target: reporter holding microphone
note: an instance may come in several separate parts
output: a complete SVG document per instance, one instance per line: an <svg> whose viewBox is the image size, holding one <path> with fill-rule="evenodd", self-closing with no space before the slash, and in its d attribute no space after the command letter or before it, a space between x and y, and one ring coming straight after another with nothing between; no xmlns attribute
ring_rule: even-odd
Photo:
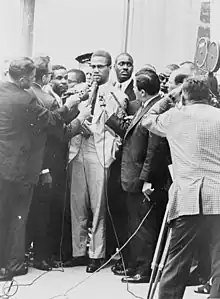
<svg viewBox="0 0 220 299"><path fill-rule="evenodd" d="M0 107L1 130L0 135L0 189L1 193L0 204L0 269L5 269L0 274L0 280L4 281L14 276L26 274L28 270L25 264L25 227L33 192L33 187L37 183L42 166L44 148L48 129L60 130L66 120L69 116L70 110L74 103L76 98L69 98L66 102L64 106L53 111L48 110L40 100L34 95L29 94L26 90L30 88L34 81L36 70L33 60L26 57L22 57L12 61L9 66L8 81L0 83L0 94L1 98Z"/></svg>

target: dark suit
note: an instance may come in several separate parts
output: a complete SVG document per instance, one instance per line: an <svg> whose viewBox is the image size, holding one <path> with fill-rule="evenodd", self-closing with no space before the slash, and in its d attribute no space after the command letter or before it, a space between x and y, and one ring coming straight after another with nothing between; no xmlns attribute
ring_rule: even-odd
<svg viewBox="0 0 220 299"><path fill-rule="evenodd" d="M81 126L80 121L76 119L72 121L72 124L67 126L61 123L59 129L49 128L47 131L47 138L44 152L43 165L42 169L49 169L52 177L52 188L49 188L48 184L42 185L39 181L34 190L33 198L28 219L27 229L28 235L28 245L33 241L33 246L34 255L36 260L45 260L51 257L54 247L54 236L55 234L58 241L57 250L59 250L60 244L63 217L64 203L66 167L66 157L68 150L68 146L67 141L74 136L78 134ZM34 94L42 104L43 106L52 111L59 108L57 101L53 97L42 90L39 85L34 84L30 90L30 93ZM69 234L66 233L65 243L69 240L69 248L71 243L71 236L70 225L69 228ZM54 228L54 223L51 224L56 217L56 225ZM57 212L54 216L53 214L55 207ZM58 204L56 200L58 196ZM71 253L71 248L69 250Z"/></svg>
<svg viewBox="0 0 220 299"><path fill-rule="evenodd" d="M121 146L116 154L116 160L111 164L108 185L108 201L109 207L116 231L118 238L118 240L121 247L126 240L126 234L127 226L123 224L125 224L127 220L127 211L125 202L126 198L125 193L121 186L121 178L120 176L122 151ZM128 97L128 105L126 111L127 115L134 115L140 107L141 103L136 100L136 96L134 92L134 83L133 78L128 85L124 92ZM107 249L107 255L113 254L118 246L115 235L109 215L107 215L107 231L106 235ZM128 254L125 249L124 255Z"/></svg>
<svg viewBox="0 0 220 299"><path fill-rule="evenodd" d="M25 228L33 191L33 185L37 183L39 174L41 170L43 157L44 147L46 139L46 129L50 126L56 127L60 122L65 120L69 113L67 108L60 109L54 112L50 112L38 102L38 100L14 84L9 82L1 82L0 85L0 173L0 192L1 196L0 201L0 268L4 267L13 272L17 270L23 265L25 253Z"/></svg>
<svg viewBox="0 0 220 299"><path fill-rule="evenodd" d="M127 108L128 115L134 115L140 107L141 105L140 101L136 100L136 96L134 92L134 83L133 78L127 87L124 92L128 97L129 100L128 105L128 110Z"/></svg>
<svg viewBox="0 0 220 299"><path fill-rule="evenodd" d="M168 167L166 158L167 152L167 145L166 140L150 133L140 125L143 117L154 103L160 98L156 97L147 104L138 115L135 115L128 129L121 127L114 114L106 123L119 134L123 138L121 170L121 182L123 190L126 192L126 201L128 213L128 224L129 236L134 232L149 209L151 205L145 198L142 192L143 182L150 182L155 190L151 196L152 200L156 203L151 213L145 221L135 236L129 244L130 250L129 263L132 267L137 268L140 274L149 274L150 266L160 227L167 201L167 185L169 177ZM159 204L156 202L160 200Z"/></svg>

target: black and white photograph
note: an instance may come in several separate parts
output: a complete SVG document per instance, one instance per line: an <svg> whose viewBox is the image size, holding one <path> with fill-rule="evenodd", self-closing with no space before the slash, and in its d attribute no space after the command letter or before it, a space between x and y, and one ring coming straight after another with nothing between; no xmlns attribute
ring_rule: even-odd
<svg viewBox="0 0 220 299"><path fill-rule="evenodd" d="M220 299L220 18L220 0L0 0L0 299Z"/></svg>

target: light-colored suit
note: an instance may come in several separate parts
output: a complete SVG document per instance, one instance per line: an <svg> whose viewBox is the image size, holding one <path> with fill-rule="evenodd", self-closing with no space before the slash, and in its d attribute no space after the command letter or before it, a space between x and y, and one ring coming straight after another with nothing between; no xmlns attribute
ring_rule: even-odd
<svg viewBox="0 0 220 299"><path fill-rule="evenodd" d="M220 190L220 110L211 106L204 104L195 104L183 106L180 108L173 108L161 114L162 110L166 110L167 100L166 97L153 106L149 112L142 121L142 125L154 133L167 138L170 146L173 165L174 180L169 193L170 199L169 221L184 215L191 215L206 214L204 215L220 214L220 202L219 198Z"/></svg>
<svg viewBox="0 0 220 299"><path fill-rule="evenodd" d="M69 163L71 170L71 202L73 257L86 255L86 249L88 233L88 225L89 209L91 209L93 215L92 232L89 254L90 258L101 258L105 257L105 210L108 170L109 167L115 158L115 154L121 142L120 137L106 129L105 123L110 114L116 113L118 109L118 105L111 93L112 90L122 105L125 103L126 96L118 91L109 83L99 86L97 98L95 106L93 119L90 128L92 135L87 139L81 135L76 136L70 141L69 159ZM100 94L104 97L105 107L101 107L99 99Z"/></svg>

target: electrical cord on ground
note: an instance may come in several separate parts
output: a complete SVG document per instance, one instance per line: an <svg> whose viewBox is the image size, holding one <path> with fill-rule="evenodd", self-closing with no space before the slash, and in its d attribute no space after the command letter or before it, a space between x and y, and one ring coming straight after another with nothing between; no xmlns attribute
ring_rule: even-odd
<svg viewBox="0 0 220 299"><path fill-rule="evenodd" d="M64 225L66 205L66 198L68 183L68 173L67 175L65 185L64 197L64 201L62 217L62 224L61 233L59 253L60 259L59 264L59 268L62 268L60 269L56 269L49 271L44 272L42 273L34 279L31 283L23 284L18 284L16 280L13 277L11 281L10 279L10 285L8 288L7 285L9 282L9 281L6 281L2 288L2 291L3 295L0 295L0 298L4 299L8 299L14 296L18 291L19 287L26 287L31 286L38 280L42 277L51 272L64 272L63 264L62 259L62 248L64 232ZM14 287L14 282L16 286L16 287L15 291L11 294L8 293L10 292L12 287ZM68 163L66 166L66 174L68 170Z"/></svg>
<svg viewBox="0 0 220 299"><path fill-rule="evenodd" d="M105 181L105 192L107 200L107 207L111 221L112 221L113 229L115 234L116 240L119 250L113 255L99 268L93 273L74 285L74 286L68 289L65 293L51 297L48 299L53 299L58 298L63 296L63 297L67 298L67 294L76 288L84 283L89 279L95 275L102 269L108 265L111 260L113 260L119 253L122 258L123 268L125 272L125 266L123 258L123 256L121 252L128 244L131 240L137 233L148 216L152 210L155 204L156 203L152 203L152 205L146 214L143 218L136 230L134 232L123 245L123 246L120 247L119 241L116 230L114 224L114 223L108 203L107 190L107 183L106 185L107 180L106 180ZM145 299L142 297L138 296L131 291L130 292L128 281L127 284L127 290L130 294L136 298L141 299ZM104 165L105 167L105 129L104 127L103 154ZM104 167L104 178L106 179L106 172ZM86 179L86 183L88 184L87 181ZM105 121L104 124L105 126Z"/></svg>
<svg viewBox="0 0 220 299"><path fill-rule="evenodd" d="M65 293L55 296L49 298L47 299L52 299L63 296L67 296L68 293L76 288L80 285L82 284L93 276L97 274L97 272L98 272L102 269L109 264L109 262L117 256L127 245L131 240L137 233L148 216L152 210L155 204L153 202L152 205L140 223L137 228L134 232L129 238L118 251L113 255L99 268L93 273L74 285L74 286L68 289ZM140 297L139 297L135 295L133 295L137 298L139 298L144 299Z"/></svg>
<svg viewBox="0 0 220 299"><path fill-rule="evenodd" d="M103 108L104 112L104 121L103 140L103 151L104 169L104 182L105 186L104 187L106 200L107 204L107 208L108 214L110 218L114 234L118 248L117 254L119 254L121 259L124 273L126 272L126 269L124 260L123 255L121 252L122 249L120 245L119 239L117 233L112 215L110 210L108 197L107 180L105 169L105 132L106 134L105 127L105 120L106 112ZM133 296L138 299L143 299L143 298L138 296L132 292L129 288L129 284L130 283L126 282L126 288L127 292L131 294ZM105 105L102 106L105 108Z"/></svg>
<svg viewBox="0 0 220 299"><path fill-rule="evenodd" d="M121 247L119 241L118 237L112 216L109 206L107 190L107 180L105 166L105 128L104 130L103 150L104 168L104 190L107 201L107 209L109 214L113 229L117 244L118 248L117 252L113 255L98 269L93 273L74 285L74 286L68 289L65 293L48 298L53 299L63 297L67 298L67 294L82 284L95 275L102 269L108 265L110 261L114 259L118 254L120 254L122 261L124 272L125 270L125 265L124 261L123 256L121 252L128 244L131 240L136 234L150 213L154 206L154 202L149 210L143 218L139 225L132 235L128 239ZM34 283L42 277L51 272L64 272L62 260L62 249L64 229L64 221L66 206L66 198L67 186L68 182L66 178L66 183L64 197L64 204L62 220L62 224L60 244L60 254L61 268L63 269L49 271L42 273L34 279L31 283L25 284L18 284L16 280L12 279L10 282L10 286L7 286L8 281L4 284L3 288L3 296L0 296L0 298L4 299L8 299L15 295L20 287L32 286ZM127 290L133 297L140 299L144 299L136 295L131 291L129 289L129 285L127 282ZM15 291L11 294L9 294L12 288L15 282ZM86 184L88 188L87 177L86 179ZM67 172L68 165L66 169ZM105 121L104 124L105 126Z"/></svg>

